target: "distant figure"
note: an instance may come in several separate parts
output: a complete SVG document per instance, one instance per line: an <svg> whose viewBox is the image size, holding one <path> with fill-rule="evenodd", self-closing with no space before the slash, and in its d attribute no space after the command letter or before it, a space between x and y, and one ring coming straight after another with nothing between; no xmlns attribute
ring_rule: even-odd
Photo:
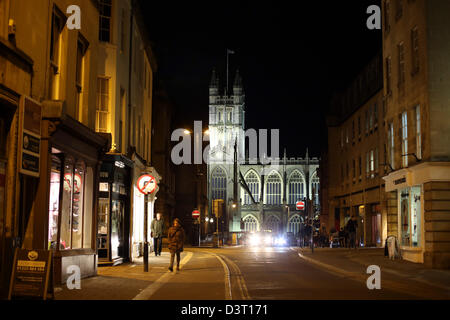
<svg viewBox="0 0 450 320"><path fill-rule="evenodd" d="M352 248L356 248L356 234L357 222L355 217L353 215L352 217L348 222L346 227L349 235L349 247Z"/></svg>
<svg viewBox="0 0 450 320"><path fill-rule="evenodd" d="M179 271L180 259L180 255L183 250L184 241L185 235L184 229L182 228L180 220L176 217L173 222L173 226L169 228L168 235L168 239L169 245L168 245L171 256L170 265L168 269L173 273L173 267L175 254L177 258L177 271Z"/></svg>
<svg viewBox="0 0 450 320"><path fill-rule="evenodd" d="M164 233L164 221L161 216L162 216L160 212L156 214L156 219L152 220L151 227L151 236L154 240L154 244L155 256L161 256L162 248L162 241Z"/></svg>

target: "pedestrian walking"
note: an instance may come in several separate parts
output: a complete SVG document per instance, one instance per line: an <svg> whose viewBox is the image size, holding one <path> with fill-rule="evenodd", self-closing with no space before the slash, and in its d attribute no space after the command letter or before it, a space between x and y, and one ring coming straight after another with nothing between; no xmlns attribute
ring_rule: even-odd
<svg viewBox="0 0 450 320"><path fill-rule="evenodd" d="M156 214L156 219L152 220L151 227L151 236L154 240L154 244L155 256L161 256L162 248L162 242L164 234L164 221L160 212Z"/></svg>
<svg viewBox="0 0 450 320"><path fill-rule="evenodd" d="M355 217L353 215L352 218L348 221L347 225L347 229L349 236L349 247L351 248L355 248L356 250L356 234L357 222Z"/></svg>
<svg viewBox="0 0 450 320"><path fill-rule="evenodd" d="M185 236L184 229L182 228L180 220L177 218L175 218L172 227L170 227L168 233L169 249L171 256L170 265L168 269L172 272L173 271L173 267L175 256L176 254L177 262L177 271L179 271L180 259L180 255L183 250L184 240Z"/></svg>

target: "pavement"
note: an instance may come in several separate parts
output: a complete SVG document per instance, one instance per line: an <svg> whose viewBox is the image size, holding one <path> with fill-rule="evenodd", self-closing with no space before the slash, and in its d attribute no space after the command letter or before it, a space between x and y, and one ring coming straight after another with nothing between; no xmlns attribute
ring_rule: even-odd
<svg viewBox="0 0 450 320"><path fill-rule="evenodd" d="M450 298L450 270L429 269L420 263L415 263L404 260L392 260L384 255L384 248L359 248L355 249L343 248L314 248L313 254L310 248L301 248L297 247L291 249L296 251L301 258L333 273L342 275L356 279L367 279L371 273L367 273L367 267L371 265L375 265L380 267L382 283L384 282L388 287L392 286L405 292L411 293L411 282L423 290L422 294L438 295L441 299L443 294ZM404 283L403 288L395 284L400 282Z"/></svg>

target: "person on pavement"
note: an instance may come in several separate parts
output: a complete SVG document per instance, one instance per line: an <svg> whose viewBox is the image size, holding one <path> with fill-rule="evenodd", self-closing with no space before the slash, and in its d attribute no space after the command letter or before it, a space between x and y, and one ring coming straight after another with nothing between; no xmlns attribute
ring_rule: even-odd
<svg viewBox="0 0 450 320"><path fill-rule="evenodd" d="M356 219L353 215L352 218L348 221L347 225L347 229L349 234L349 247L352 248L356 248L356 230L357 224Z"/></svg>
<svg viewBox="0 0 450 320"><path fill-rule="evenodd" d="M180 220L177 218L175 218L172 227L169 228L168 235L168 240L169 244L168 245L171 256L170 265L168 269L173 273L173 267L175 256L176 254L177 262L177 271L179 271L180 259L180 255L183 250L184 240L185 236L184 229L182 228Z"/></svg>
<svg viewBox="0 0 450 320"><path fill-rule="evenodd" d="M161 256L162 248L162 241L164 233L164 221L162 218L161 212L156 214L156 219L152 220L151 227L151 236L152 236L154 240L154 244L155 256Z"/></svg>

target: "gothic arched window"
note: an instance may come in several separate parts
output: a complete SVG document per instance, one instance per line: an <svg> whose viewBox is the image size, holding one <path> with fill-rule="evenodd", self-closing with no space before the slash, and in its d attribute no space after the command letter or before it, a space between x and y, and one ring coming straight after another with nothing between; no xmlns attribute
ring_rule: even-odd
<svg viewBox="0 0 450 320"><path fill-rule="evenodd" d="M319 195L320 183L319 178L316 173L314 173L311 180L311 189L310 193L312 196L314 191L315 203L315 204L319 204Z"/></svg>
<svg viewBox="0 0 450 320"><path fill-rule="evenodd" d="M292 232L295 237L299 232L301 220L300 216L296 214L289 219L288 226L288 232Z"/></svg>
<svg viewBox="0 0 450 320"><path fill-rule="evenodd" d="M244 230L250 232L254 232L258 231L258 223L255 217L250 215L243 220L244 222Z"/></svg>
<svg viewBox="0 0 450 320"><path fill-rule="evenodd" d="M281 204L281 179L280 177L277 173L273 172L267 177L266 188L266 204L270 204L274 205Z"/></svg>
<svg viewBox="0 0 450 320"><path fill-rule="evenodd" d="M211 176L211 186L212 198L213 200L217 199L221 199L226 200L227 177L225 172L222 168L218 167L216 168L215 168Z"/></svg>
<svg viewBox="0 0 450 320"><path fill-rule="evenodd" d="M270 216L269 216L266 222L266 229L270 230L274 233L278 233L279 229L279 227L280 221L278 217L272 215Z"/></svg>
<svg viewBox="0 0 450 320"><path fill-rule="evenodd" d="M298 200L302 200L305 196L304 189L304 181L303 177L300 173L300 172L296 170L290 175L289 182L289 194L288 203L291 204L295 204Z"/></svg>
<svg viewBox="0 0 450 320"><path fill-rule="evenodd" d="M258 177L255 173L254 171L251 171L245 176L245 180L255 201L258 202L259 196L259 187L260 185ZM244 190L244 204L252 204L251 198L248 193Z"/></svg>

